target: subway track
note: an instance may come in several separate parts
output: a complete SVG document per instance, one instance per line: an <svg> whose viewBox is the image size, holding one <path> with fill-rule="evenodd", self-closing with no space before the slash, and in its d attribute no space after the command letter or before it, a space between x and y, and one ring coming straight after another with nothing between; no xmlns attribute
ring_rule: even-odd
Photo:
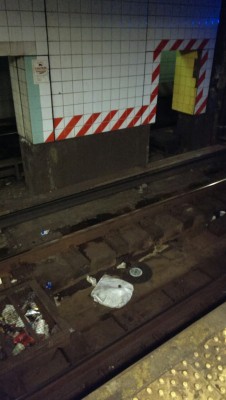
<svg viewBox="0 0 226 400"><path fill-rule="evenodd" d="M98 185L92 188L85 190L66 196L58 198L28 207L20 209L0 215L0 228L3 229L12 226L44 216L50 213L55 213L88 202L113 195L117 193L138 187L143 184L150 185L155 182L169 178L173 175L178 176L186 172L190 169L198 170L198 173L204 169L203 181L202 179L199 184L195 183L195 185L200 187L205 183L211 183L217 173L221 176L225 173L226 169L225 158L226 151L223 146L219 146L215 152L194 152L193 156L186 158L179 158L175 157L170 165L166 163L155 163L155 166L150 168L145 172L109 182L105 184ZM158 195L148 202L156 202L161 199ZM142 207L145 202L141 203L138 207ZM186 191L189 191L189 186Z"/></svg>
<svg viewBox="0 0 226 400"><path fill-rule="evenodd" d="M226 217L224 213L226 201L226 188L225 177L184 193L144 207L84 229L70 233L57 240L41 245L0 262L0 276L2 280L1 297L13 298L11 293L21 290L21 286L31 287L60 329L49 338L26 350L14 358L10 357L0 363L0 387L2 391L2 399L81 399L95 388L226 300L226 289L225 253L226 249ZM127 270L134 264L143 268L144 278L139 281L133 278L134 295L129 303L122 309L114 310L95 304L90 296L92 288L85 279L87 273L99 279L104 273L119 276L126 280L131 280ZM117 265L124 260L128 266L125 270L117 269ZM45 289L46 280L53 282L52 289ZM61 298L60 305L56 306L54 300L56 294ZM17 281L12 284L12 278Z"/></svg>

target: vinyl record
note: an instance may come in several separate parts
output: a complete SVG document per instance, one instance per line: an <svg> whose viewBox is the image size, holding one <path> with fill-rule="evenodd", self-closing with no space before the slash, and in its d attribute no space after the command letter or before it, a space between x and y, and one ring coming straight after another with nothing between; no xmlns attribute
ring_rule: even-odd
<svg viewBox="0 0 226 400"><path fill-rule="evenodd" d="M151 279L152 275L152 271L150 267L147 264L139 262L132 262L126 269L123 274L123 279L133 284L134 283L143 283Z"/></svg>

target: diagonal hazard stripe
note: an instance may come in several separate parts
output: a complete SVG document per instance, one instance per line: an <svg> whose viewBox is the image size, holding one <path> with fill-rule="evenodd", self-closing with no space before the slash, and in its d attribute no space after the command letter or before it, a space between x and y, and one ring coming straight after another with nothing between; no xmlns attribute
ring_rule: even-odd
<svg viewBox="0 0 226 400"><path fill-rule="evenodd" d="M114 125L111 129L111 131L118 130L122 124L123 124L126 119L130 114L134 108L127 108L120 117L119 119Z"/></svg>
<svg viewBox="0 0 226 400"><path fill-rule="evenodd" d="M152 91L150 98L150 102L151 102L156 98L158 94L159 86L155 86L157 87Z"/></svg>
<svg viewBox="0 0 226 400"><path fill-rule="evenodd" d="M101 123L98 127L94 132L94 134L101 133L109 123L117 112L119 111L117 110L113 110L109 112Z"/></svg>
<svg viewBox="0 0 226 400"><path fill-rule="evenodd" d="M197 95L195 103L196 104L200 101L203 96L203 88L198 95Z"/></svg>
<svg viewBox="0 0 226 400"><path fill-rule="evenodd" d="M207 62L208 58L208 52L206 52L201 59L200 63L200 67L201 69L206 62Z"/></svg>
<svg viewBox="0 0 226 400"><path fill-rule="evenodd" d="M53 125L54 129L53 131L48 137L45 141L47 144L47 142L51 142L55 141L55 131L54 131L55 129L59 124L62 120L64 118L60 117L57 117L59 118L54 118L53 121Z"/></svg>
<svg viewBox="0 0 226 400"><path fill-rule="evenodd" d="M195 113L197 115L202 113L202 112L205 108L207 104L207 97L200 106Z"/></svg>
<svg viewBox="0 0 226 400"><path fill-rule="evenodd" d="M180 46L183 42L185 40L181 39L177 39L179 40L176 40L172 47L171 46L170 50L176 51Z"/></svg>
<svg viewBox="0 0 226 400"><path fill-rule="evenodd" d="M206 71L205 70L201 76L200 76L198 80L197 87L199 87L202 83L204 80L206 75Z"/></svg>
<svg viewBox="0 0 226 400"><path fill-rule="evenodd" d="M84 125L79 131L76 135L76 137L83 136L84 136L89 129L93 124L97 118L98 118L101 113L99 112L97 113L93 113L88 119Z"/></svg>
<svg viewBox="0 0 226 400"><path fill-rule="evenodd" d="M155 69L152 74L152 84L159 75L160 73L160 64L158 64L158 65Z"/></svg>
<svg viewBox="0 0 226 400"><path fill-rule="evenodd" d="M156 104L150 113L146 118L142 124L143 125L145 125L151 122L151 121L156 114L157 105Z"/></svg>
<svg viewBox="0 0 226 400"><path fill-rule="evenodd" d="M72 130L76 125L80 119L81 119L82 115L75 115L77 116L73 116L72 118L60 134L57 139L58 140L62 140L66 138L69 135Z"/></svg>
<svg viewBox="0 0 226 400"><path fill-rule="evenodd" d="M59 118L54 118L53 122L54 128L56 128L62 120L64 118L61 117L57 117Z"/></svg>
<svg viewBox="0 0 226 400"><path fill-rule="evenodd" d="M128 127L128 128L133 127L134 127L134 126L136 123L141 117L148 107L148 105L145 105L141 107L136 114L129 124Z"/></svg>
<svg viewBox="0 0 226 400"><path fill-rule="evenodd" d="M210 39L204 39L201 43L198 48L200 50L204 49L207 44L208 44L209 40Z"/></svg>
<svg viewBox="0 0 226 400"><path fill-rule="evenodd" d="M165 40L161 40L161 41L157 47L154 52L154 59L153 57L154 61L155 61L158 56L168 43L169 41L169 39L163 39Z"/></svg>
<svg viewBox="0 0 226 400"><path fill-rule="evenodd" d="M196 42L198 40L194 39L191 39L188 43L186 47L185 48L186 51L191 50L193 46Z"/></svg>
<svg viewBox="0 0 226 400"><path fill-rule="evenodd" d="M48 137L45 141L45 143L52 142L56 141L55 140L55 137L54 130Z"/></svg>

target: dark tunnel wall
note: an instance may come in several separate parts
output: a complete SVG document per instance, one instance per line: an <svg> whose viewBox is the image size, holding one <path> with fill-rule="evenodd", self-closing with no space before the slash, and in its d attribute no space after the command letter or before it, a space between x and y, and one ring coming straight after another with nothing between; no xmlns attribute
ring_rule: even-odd
<svg viewBox="0 0 226 400"><path fill-rule="evenodd" d="M206 113L201 115L193 116L186 115L182 113L178 113L178 120L176 129L176 133L179 135L183 151L195 150L207 146L216 144L221 136L226 133L226 71L226 3L224 0L222 4L215 49L213 66Z"/></svg>

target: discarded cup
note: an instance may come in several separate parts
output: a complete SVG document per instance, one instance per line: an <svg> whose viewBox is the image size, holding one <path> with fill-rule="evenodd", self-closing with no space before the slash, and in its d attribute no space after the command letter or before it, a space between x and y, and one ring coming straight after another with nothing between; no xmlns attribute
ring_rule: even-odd
<svg viewBox="0 0 226 400"><path fill-rule="evenodd" d="M35 328L37 334L44 335L45 333L45 320L43 319L39 319L37 322L36 326L36 330Z"/></svg>
<svg viewBox="0 0 226 400"><path fill-rule="evenodd" d="M19 354L19 353L25 349L25 346L21 343L17 343L12 352L13 355L15 356Z"/></svg>

